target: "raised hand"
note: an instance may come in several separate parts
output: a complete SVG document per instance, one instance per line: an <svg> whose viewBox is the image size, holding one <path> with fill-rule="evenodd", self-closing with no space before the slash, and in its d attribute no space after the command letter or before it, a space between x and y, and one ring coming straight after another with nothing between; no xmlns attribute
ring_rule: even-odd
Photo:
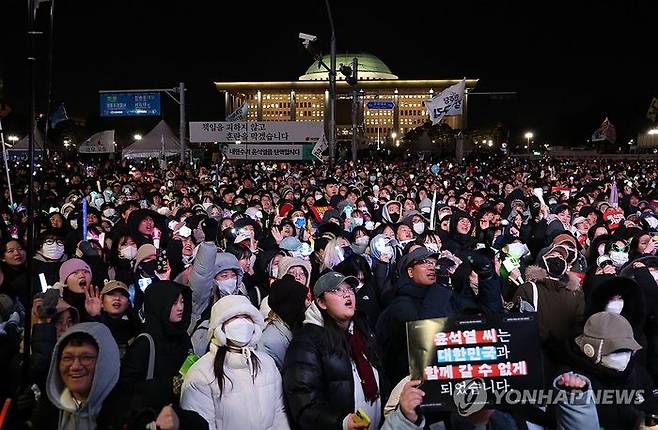
<svg viewBox="0 0 658 430"><path fill-rule="evenodd" d="M85 310L90 316L95 317L101 314L102 305L102 301L99 288L92 286L84 286L85 298Z"/></svg>

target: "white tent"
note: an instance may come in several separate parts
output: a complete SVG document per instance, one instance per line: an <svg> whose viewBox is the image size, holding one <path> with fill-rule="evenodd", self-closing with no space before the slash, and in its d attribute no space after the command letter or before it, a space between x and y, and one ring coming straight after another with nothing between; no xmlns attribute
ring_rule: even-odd
<svg viewBox="0 0 658 430"><path fill-rule="evenodd" d="M122 154L122 158L145 158L152 157L159 158L163 156L171 156L180 154L180 141L167 124L162 119L153 129L143 136L141 140L136 140L134 143L123 149ZM190 150L185 145L185 151Z"/></svg>
<svg viewBox="0 0 658 430"><path fill-rule="evenodd" d="M21 139L14 144L13 147L7 149L10 153L25 152L26 154L29 150L29 135L27 135ZM44 152L44 140L43 135L40 130L36 129L35 132L35 144L34 148L35 152Z"/></svg>

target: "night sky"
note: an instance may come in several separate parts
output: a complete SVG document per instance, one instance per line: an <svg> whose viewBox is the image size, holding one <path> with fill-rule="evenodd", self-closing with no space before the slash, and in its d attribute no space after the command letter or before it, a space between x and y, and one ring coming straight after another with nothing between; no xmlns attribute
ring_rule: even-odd
<svg viewBox="0 0 658 430"><path fill-rule="evenodd" d="M516 98L492 101L487 95L470 98L469 125L486 128L500 122L512 130L512 141L531 128L540 143L582 145L607 114L617 129L619 141L624 143L650 126L645 114L652 96L658 96L656 64L655 1L580 1L565 2L456 1L408 2L385 3L381 1L333 2L338 52L369 52L380 58L402 79L457 79L465 76L481 79L475 91L517 91ZM116 127L120 140L134 131L145 132L160 119L99 119L97 90L106 89L173 87L183 80L188 86L188 120L223 120L223 98L214 89L212 81L296 80L313 61L298 40L299 31L317 35L324 52L329 49L329 26L323 0L260 2L190 1L110 1L56 0L53 89L53 108L63 101L71 117L88 120L89 132ZM5 99L15 110L5 121L5 130L22 134L27 130L27 83L26 0L1 0L0 14L3 42L0 52L0 74L4 75ZM39 112L46 111L47 47L45 36L38 44L39 70ZM163 95L164 117L175 130L178 123L178 107ZM40 8L37 27L47 31L49 3Z"/></svg>

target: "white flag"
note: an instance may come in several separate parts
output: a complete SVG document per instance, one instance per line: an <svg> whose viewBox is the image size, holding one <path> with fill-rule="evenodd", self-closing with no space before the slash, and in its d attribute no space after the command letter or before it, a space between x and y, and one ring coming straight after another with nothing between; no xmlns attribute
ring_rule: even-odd
<svg viewBox="0 0 658 430"><path fill-rule="evenodd" d="M106 130L93 135L80 145L78 152L81 153L111 153L115 152L114 140L115 132L114 130Z"/></svg>
<svg viewBox="0 0 658 430"><path fill-rule="evenodd" d="M428 110L431 121L433 125L439 123L444 116L461 115L463 105L465 90L465 79L460 82L446 89L439 94L433 97L430 101L426 101L425 105Z"/></svg>
<svg viewBox="0 0 658 430"><path fill-rule="evenodd" d="M324 133L323 131L321 135L318 139L312 150L312 155L319 159L321 162L322 160L322 154L328 147L328 143Z"/></svg>
<svg viewBox="0 0 658 430"><path fill-rule="evenodd" d="M248 104L249 103L245 102L237 109L229 115L225 117L227 118L224 120L228 122L241 121L245 121L247 117L248 109Z"/></svg>

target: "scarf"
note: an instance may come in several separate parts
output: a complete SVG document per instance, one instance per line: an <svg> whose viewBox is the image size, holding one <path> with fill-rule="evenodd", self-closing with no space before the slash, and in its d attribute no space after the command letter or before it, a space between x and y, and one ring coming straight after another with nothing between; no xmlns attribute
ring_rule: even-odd
<svg viewBox="0 0 658 430"><path fill-rule="evenodd" d="M355 362L358 374L360 378L365 397L368 402L373 403L379 396L378 389L373 369L368 360L365 353L366 347L366 340L362 333L354 327L353 333L348 335L348 342L350 346L352 359Z"/></svg>

